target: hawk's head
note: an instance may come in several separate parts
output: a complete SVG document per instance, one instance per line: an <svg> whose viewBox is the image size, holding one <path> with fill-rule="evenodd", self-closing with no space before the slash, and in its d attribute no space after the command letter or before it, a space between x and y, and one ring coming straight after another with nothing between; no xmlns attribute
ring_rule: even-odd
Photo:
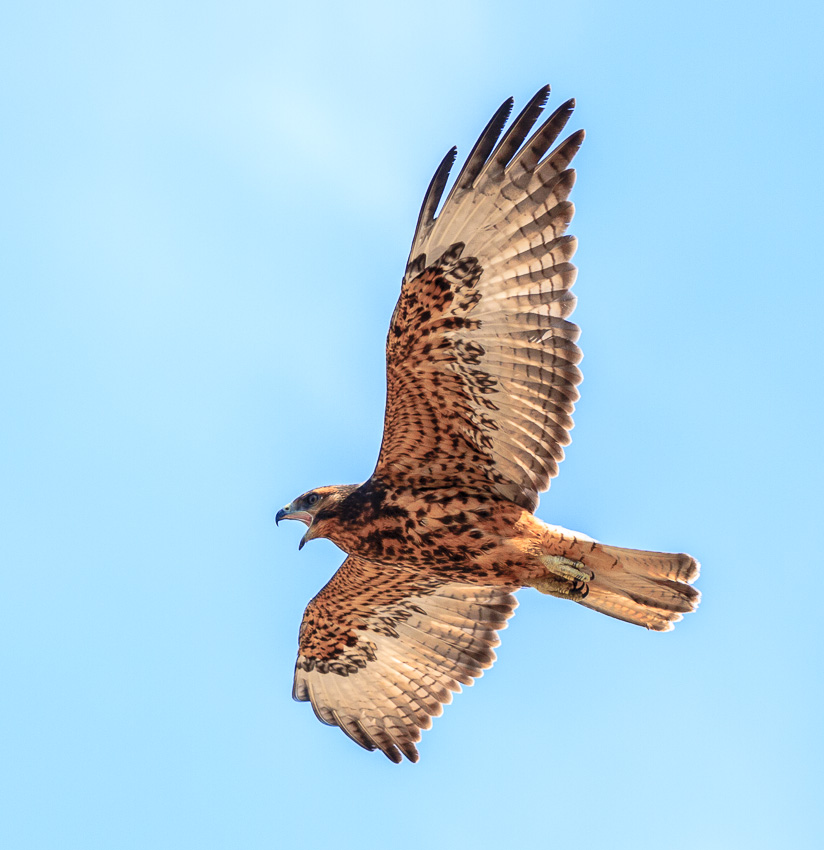
<svg viewBox="0 0 824 850"><path fill-rule="evenodd" d="M298 520L307 525L308 529L300 541L299 550L310 539L327 536L326 531L328 522L334 521L339 505L353 490L357 489L357 485L334 485L317 488L306 492L278 511L275 517L276 525L283 519Z"/></svg>

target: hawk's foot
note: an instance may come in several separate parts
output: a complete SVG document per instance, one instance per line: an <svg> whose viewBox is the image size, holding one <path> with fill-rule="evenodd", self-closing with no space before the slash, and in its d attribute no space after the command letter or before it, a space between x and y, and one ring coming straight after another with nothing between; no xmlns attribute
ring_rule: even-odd
<svg viewBox="0 0 824 850"><path fill-rule="evenodd" d="M592 580L594 576L591 570L586 569L583 563L579 561L572 560L562 556L552 555L542 555L539 559L546 568L549 573L561 578L569 581L586 583Z"/></svg>
<svg viewBox="0 0 824 850"><path fill-rule="evenodd" d="M575 600L585 598L589 591L589 583L594 577L592 571L586 569L583 563L560 556L550 555L544 555L539 559L550 575L534 579L527 585L535 588L541 593Z"/></svg>

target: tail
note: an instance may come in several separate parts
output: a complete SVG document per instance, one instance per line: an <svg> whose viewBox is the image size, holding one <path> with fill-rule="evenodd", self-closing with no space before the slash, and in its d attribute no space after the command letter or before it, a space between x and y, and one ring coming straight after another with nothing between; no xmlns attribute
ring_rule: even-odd
<svg viewBox="0 0 824 850"><path fill-rule="evenodd" d="M674 554L627 549L595 543L591 550L580 558L585 566L595 574L588 584L589 590L583 598L575 599L582 605L613 617L657 631L667 631L687 613L697 610L701 592L690 586L699 576L699 563L687 554Z"/></svg>

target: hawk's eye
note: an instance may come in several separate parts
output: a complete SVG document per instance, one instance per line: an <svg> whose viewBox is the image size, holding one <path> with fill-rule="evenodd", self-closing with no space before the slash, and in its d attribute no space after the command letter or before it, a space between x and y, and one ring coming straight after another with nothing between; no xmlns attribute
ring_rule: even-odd
<svg viewBox="0 0 824 850"><path fill-rule="evenodd" d="M319 500L320 496L316 493L313 493L307 497L307 503L311 506L315 505Z"/></svg>

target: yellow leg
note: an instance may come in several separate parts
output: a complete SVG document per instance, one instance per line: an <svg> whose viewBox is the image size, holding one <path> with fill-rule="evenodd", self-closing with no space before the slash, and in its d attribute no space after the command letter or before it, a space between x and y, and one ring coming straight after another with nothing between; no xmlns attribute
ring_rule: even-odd
<svg viewBox="0 0 824 850"><path fill-rule="evenodd" d="M593 575L581 562L569 559L562 556L542 555L539 559L546 568L549 575L531 580L528 585L545 594L564 598L579 599L586 597L589 591L588 582L592 581Z"/></svg>
<svg viewBox="0 0 824 850"><path fill-rule="evenodd" d="M539 559L550 573L557 577L574 582L587 582L591 581L593 577L593 573L589 570L579 561L572 560L562 556L552 555L542 555Z"/></svg>

